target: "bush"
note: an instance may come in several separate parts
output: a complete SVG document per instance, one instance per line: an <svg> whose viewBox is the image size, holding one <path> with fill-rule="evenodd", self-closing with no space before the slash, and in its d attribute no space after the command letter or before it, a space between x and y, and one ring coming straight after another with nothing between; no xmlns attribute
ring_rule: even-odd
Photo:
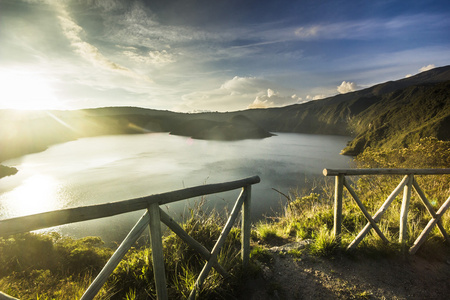
<svg viewBox="0 0 450 300"><path fill-rule="evenodd" d="M79 298L92 280L90 275L98 273L112 253L111 249L102 247L103 243L100 238L89 237L78 240L66 237L62 237L56 233L46 235L42 234L25 233L16 235L7 239L0 239L0 276L0 289L13 296L22 298L63 299L71 299L75 296ZM101 299L105 293L101 292L99 298Z"/></svg>

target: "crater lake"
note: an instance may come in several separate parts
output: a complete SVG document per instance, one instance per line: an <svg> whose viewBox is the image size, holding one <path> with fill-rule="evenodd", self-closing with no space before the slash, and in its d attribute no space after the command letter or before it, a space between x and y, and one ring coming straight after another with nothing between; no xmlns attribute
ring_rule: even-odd
<svg viewBox="0 0 450 300"><path fill-rule="evenodd" d="M260 176L261 182L252 187L252 219L256 220L280 211L286 200L277 190L285 194L308 188L316 180L323 180L322 169L327 168L348 168L352 162L351 157L338 155L350 139L350 137L287 133L277 133L273 137L256 140L225 141L198 140L164 133L148 133L150 134L118 135L84 138L52 146L42 152L30 154L3 162L7 166L16 167L19 171L16 175L0 178L0 219L15 217L59 209L125 200L199 185L237 180L256 175ZM75 237L98 236L109 242L122 240L143 213L143 211L51 228L41 231L55 231ZM234 203L240 191L236 190L224 193L205 196L205 208L226 212ZM162 207L174 218L179 219L201 199L190 199Z"/></svg>

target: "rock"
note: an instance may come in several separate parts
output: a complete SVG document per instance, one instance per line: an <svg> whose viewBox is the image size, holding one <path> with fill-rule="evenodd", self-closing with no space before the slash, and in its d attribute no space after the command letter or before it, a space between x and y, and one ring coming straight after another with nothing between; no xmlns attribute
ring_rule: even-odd
<svg viewBox="0 0 450 300"><path fill-rule="evenodd" d="M274 253L280 253L278 252L286 253L292 250L297 250L305 248L305 247L313 242L313 240L311 239L308 239L297 242L290 243L280 246L276 246L269 249L269 251L273 252Z"/></svg>

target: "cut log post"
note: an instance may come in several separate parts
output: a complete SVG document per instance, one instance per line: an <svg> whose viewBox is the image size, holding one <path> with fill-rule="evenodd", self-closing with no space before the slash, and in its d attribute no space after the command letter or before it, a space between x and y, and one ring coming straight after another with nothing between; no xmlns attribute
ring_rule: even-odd
<svg viewBox="0 0 450 300"><path fill-rule="evenodd" d="M93 299L97 294L108 278L120 262L126 253L142 234L145 229L149 223L150 218L148 212L145 212L136 224L131 230L111 257L89 287L85 292L81 298L81 300Z"/></svg>
<svg viewBox="0 0 450 300"><path fill-rule="evenodd" d="M388 197L381 207L380 208L375 214L372 219L376 222L380 220L382 216L389 207L390 205L397 196L399 194L406 184L409 176L405 176L401 182ZM357 246L367 234L373 226L369 223L366 224L366 225L360 232L357 236L347 248L347 250L354 250Z"/></svg>
<svg viewBox="0 0 450 300"><path fill-rule="evenodd" d="M241 254L242 262L244 270L248 267L249 262L250 250L251 222L251 186L244 187L245 193L245 198L243 204L242 210L241 235Z"/></svg>
<svg viewBox="0 0 450 300"><path fill-rule="evenodd" d="M450 196L437 212L436 216L437 217L430 220L425 228L416 240L413 245L409 250L410 255L411 254L415 254L422 244L425 242L428 235L436 224L441 218L443 214L447 211L448 208L450 208Z"/></svg>
<svg viewBox="0 0 450 300"><path fill-rule="evenodd" d="M377 225L375 221L370 214L369 214L364 205L359 198L353 189L348 183L346 179L344 177L344 185L347 189L363 213L365 217L372 227L383 241L387 244L389 242Z"/></svg>
<svg viewBox="0 0 450 300"><path fill-rule="evenodd" d="M246 196L246 191L243 189L237 200L225 225L219 237L212 250L210 259L205 265L199 275L197 279L194 287L190 294L188 299L192 300L196 298L197 292L201 287L204 281L207 277L212 266L214 260L217 260L217 257L238 215L242 205Z"/></svg>
<svg viewBox="0 0 450 300"><path fill-rule="evenodd" d="M368 168L366 169L362 168L357 169L323 169L323 176L336 176L340 175L349 176L374 175L429 175L450 174L450 168L437 168L421 169L399 168Z"/></svg>
<svg viewBox="0 0 450 300"><path fill-rule="evenodd" d="M334 210L334 234L337 244L340 245L341 241L341 237L342 215L342 209L343 193L343 189L344 175L340 174L337 176L335 176L335 189Z"/></svg>
<svg viewBox="0 0 450 300"><path fill-rule="evenodd" d="M0 291L0 300L19 300L19 299L8 295Z"/></svg>
<svg viewBox="0 0 450 300"><path fill-rule="evenodd" d="M211 254L207 248L206 248L196 240L186 233L182 227L173 220L170 216L160 209L161 221L167 226L185 242L194 249L207 261L211 258ZM226 271L218 262L213 262L213 266L219 274L221 274L224 278L229 277L229 275Z"/></svg>
<svg viewBox="0 0 450 300"><path fill-rule="evenodd" d="M437 217L433 207L426 197L424 193L420 187L415 179L414 178L413 185L413 186L423 203L432 217L432 218L436 219ZM450 238L445 229L443 225L441 220L439 219L436 224L441 233L446 240L450 243Z"/></svg>
<svg viewBox="0 0 450 300"><path fill-rule="evenodd" d="M167 300L168 296L166 282L164 260L162 240L160 213L159 205L156 203L151 203L148 208L148 212L150 217L149 228L150 226L150 231L151 247L154 276L157 295L157 300Z"/></svg>
<svg viewBox="0 0 450 300"><path fill-rule="evenodd" d="M408 215L411 196L411 193L412 183L414 179L414 175L408 175L408 179L407 183L404 188L403 197L400 216L399 240L399 241L403 246L406 242L408 233L407 230L407 217Z"/></svg>

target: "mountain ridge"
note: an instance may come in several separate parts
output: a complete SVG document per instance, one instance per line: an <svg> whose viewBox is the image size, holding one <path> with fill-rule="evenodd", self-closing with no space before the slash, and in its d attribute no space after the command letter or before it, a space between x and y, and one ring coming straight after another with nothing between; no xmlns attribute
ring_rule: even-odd
<svg viewBox="0 0 450 300"><path fill-rule="evenodd" d="M450 140L450 66L444 66L395 81L390 81L357 91L300 104L263 109L253 109L230 112L179 113L170 111L131 107L113 107L95 108L70 111L36 111L17 117L17 112L9 110L0 110L2 125L0 129L0 161L30 153L44 150L50 145L89 136L113 134L130 134L150 132L164 132L201 139L231 140L270 137L272 132L286 132L351 136L354 138L344 150L343 154L356 155L368 147L404 146L421 137L432 136L442 140Z"/></svg>

